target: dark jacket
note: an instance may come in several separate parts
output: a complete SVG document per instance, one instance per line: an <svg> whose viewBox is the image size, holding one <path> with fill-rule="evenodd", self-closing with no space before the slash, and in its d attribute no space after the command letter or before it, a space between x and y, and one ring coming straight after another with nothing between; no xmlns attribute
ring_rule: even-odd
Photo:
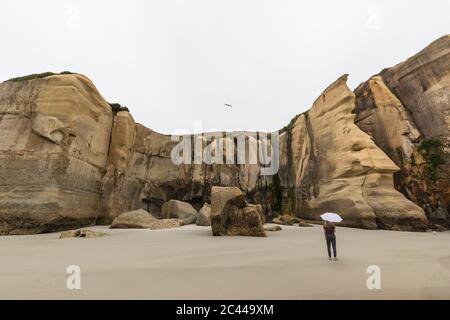
<svg viewBox="0 0 450 320"><path fill-rule="evenodd" d="M334 238L335 236L335 231L336 227L333 225L326 226L324 225L323 227L325 232L325 236L327 239Z"/></svg>

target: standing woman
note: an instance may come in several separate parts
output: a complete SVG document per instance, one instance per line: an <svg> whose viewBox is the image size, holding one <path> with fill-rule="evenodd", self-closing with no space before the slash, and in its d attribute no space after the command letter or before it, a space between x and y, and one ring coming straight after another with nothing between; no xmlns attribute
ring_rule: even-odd
<svg viewBox="0 0 450 320"><path fill-rule="evenodd" d="M329 259L330 260L332 260L331 245L333 249L334 261L337 261L336 241L336 237L335 235L336 229L335 224L331 222L325 221L323 227L326 240Z"/></svg>

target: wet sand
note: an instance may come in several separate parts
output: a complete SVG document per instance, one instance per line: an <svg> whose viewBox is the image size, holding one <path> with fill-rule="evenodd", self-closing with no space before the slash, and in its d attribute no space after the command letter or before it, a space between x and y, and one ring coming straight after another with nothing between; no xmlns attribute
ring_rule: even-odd
<svg viewBox="0 0 450 320"><path fill-rule="evenodd" d="M398 299L450 299L450 232L440 233L414 233L337 228L339 262L328 261L321 226L311 228L283 227L283 231L268 234L268 238L224 237L212 237L210 227L185 226L179 229L153 231L147 230L110 230L105 227L93 227L88 229L108 232L108 237L89 239L59 239L60 233L41 235L0 237L0 299ZM81 290L67 290L66 285L66 268L70 265L79 265L81 269ZM381 290L369 290L365 284L369 275L365 272L370 264L381 267Z"/></svg>

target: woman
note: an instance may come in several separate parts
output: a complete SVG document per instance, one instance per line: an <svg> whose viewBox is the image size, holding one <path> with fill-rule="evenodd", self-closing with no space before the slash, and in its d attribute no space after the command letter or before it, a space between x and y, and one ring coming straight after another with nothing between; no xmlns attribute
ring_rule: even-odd
<svg viewBox="0 0 450 320"><path fill-rule="evenodd" d="M335 235L336 229L335 224L331 222L325 221L323 227L327 245L329 260L332 260L331 247L332 245L333 250L334 260L337 261L336 241L336 237Z"/></svg>

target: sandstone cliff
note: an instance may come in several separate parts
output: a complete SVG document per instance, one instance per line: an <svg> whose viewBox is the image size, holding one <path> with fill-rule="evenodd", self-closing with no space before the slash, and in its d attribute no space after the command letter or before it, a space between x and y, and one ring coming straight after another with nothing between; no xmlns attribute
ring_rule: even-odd
<svg viewBox="0 0 450 320"><path fill-rule="evenodd" d="M178 144L170 136L157 133L137 123L127 111L112 112L110 107L87 78L76 74L50 75L45 78L0 84L0 232L7 234L39 233L78 227L95 223L108 224L121 213L142 208L159 216L163 202L174 199L190 202L197 210L211 200L211 187L216 186L236 186L245 192L248 202L261 204L268 218L279 213L296 215L306 219L317 220L324 211L338 212L343 216L345 225L364 228L381 228L397 230L425 230L427 223L423 210L395 189L393 177L397 188L416 203L423 204L418 196L425 188L427 203L436 208L448 205L448 177L446 194L442 177L432 183L435 191L431 192L429 179L408 178L418 171L425 171L429 157L419 146L433 139L442 141L444 151L448 150L448 37L444 37L405 63L384 71L363 84L353 93L346 85L347 76L343 76L325 90L314 103L309 111L297 116L281 132L279 144L279 172L272 176L260 175L262 164L175 164L171 158L172 149ZM207 146L210 142L205 135L187 136L194 145L196 141ZM428 119L422 115L424 108L430 108ZM404 162L413 155L416 163Z"/></svg>
<svg viewBox="0 0 450 320"><path fill-rule="evenodd" d="M364 131L373 137L374 141L402 170L395 174L395 187L410 199L424 208L429 218L441 224L449 224L450 192L450 147L450 36L447 35L439 39L411 58L393 67L384 70L359 86L355 91L356 97L356 124Z"/></svg>
<svg viewBox="0 0 450 320"><path fill-rule="evenodd" d="M74 228L94 223L98 214L98 205L101 192L103 172L106 163L113 115L108 104L86 77L79 75L56 75L47 78L20 82L3 82L0 87L0 232L8 234L37 233Z"/></svg>
<svg viewBox="0 0 450 320"><path fill-rule="evenodd" d="M355 96L346 85L347 75L339 79L323 92L307 113L301 114L282 136L283 155L280 173L281 184L285 191L285 206L289 206L299 216L306 219L319 220L319 215L327 211L338 212L344 219L344 225L367 228L382 228L404 230L422 229L426 222L422 210L393 188L392 174L400 169L375 145L372 139L355 125L353 112Z"/></svg>

